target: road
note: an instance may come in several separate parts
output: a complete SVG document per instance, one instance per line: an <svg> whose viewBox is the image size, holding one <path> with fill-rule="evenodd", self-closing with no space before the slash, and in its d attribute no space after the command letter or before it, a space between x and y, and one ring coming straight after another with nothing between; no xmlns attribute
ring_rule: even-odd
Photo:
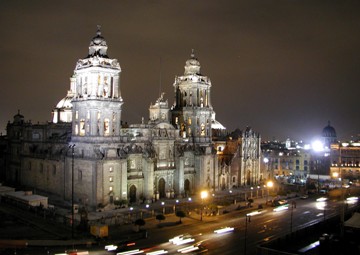
<svg viewBox="0 0 360 255"><path fill-rule="evenodd" d="M316 202L314 198L304 200L296 199L296 207L290 205L287 210L274 212L272 207L268 207L261 211L261 213L250 217L246 217L244 211L234 211L216 218L208 217L204 217L204 221L196 220L192 220L187 218L183 219L184 223L169 227L148 229L148 239L138 240L133 248L137 249L149 248L146 250L142 250L144 254L156 250L165 250L170 254L179 254L178 250L186 246L170 244L169 239L177 235L187 233L193 236L194 242L186 245L192 245L196 243L201 243L201 247L207 250L206 254L245 254L249 255L256 254L256 248L260 243L272 241L278 237L285 235L300 228L323 221L325 218L333 216L340 212L340 204L334 201ZM53 254L64 252L64 247L54 247L47 249L43 247L22 250L18 250L17 254ZM90 254L114 254L114 252L108 252L104 250L105 242L100 245L95 247L77 247L89 250ZM214 230L226 226L233 227L234 231L222 234L215 234ZM72 247L66 247L68 249Z"/></svg>
<svg viewBox="0 0 360 255"><path fill-rule="evenodd" d="M194 243L201 242L207 250L207 254L256 254L256 248L260 243L272 241L278 237L285 235L300 228L323 221L327 217L335 216L339 211L339 203L333 201L321 202L317 202L313 199L302 200L296 199L296 207L291 208L291 205L287 210L275 212L270 207L264 210L260 214L250 217L250 222L245 220L248 219L243 212L234 212L224 215L218 220L214 220L208 219L204 222L199 221L190 225L173 227L170 229L155 229L149 232L149 238L138 242L137 244L139 248L144 247L150 247L156 244L156 249L162 249L166 250L171 254L175 252L186 245L176 246L167 242L171 237L182 234L187 233L191 234L195 239ZM214 230L226 226L233 227L234 231L229 233L219 234L215 234Z"/></svg>

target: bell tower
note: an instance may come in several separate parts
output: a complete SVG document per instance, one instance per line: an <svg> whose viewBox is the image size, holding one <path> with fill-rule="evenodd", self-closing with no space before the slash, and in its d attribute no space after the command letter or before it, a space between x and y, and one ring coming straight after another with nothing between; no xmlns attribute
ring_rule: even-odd
<svg viewBox="0 0 360 255"><path fill-rule="evenodd" d="M207 76L203 76L200 71L200 63L195 56L193 49L190 57L185 64L185 71L183 76L176 77L173 85L175 90L175 101L172 107L172 124L180 129L180 134L184 139L188 138L197 143L210 143L212 135L211 130L212 116L213 110L210 99L211 97L211 81Z"/></svg>
<svg viewBox="0 0 360 255"><path fill-rule="evenodd" d="M122 106L123 102L120 91L120 77L121 69L117 59L112 59L108 57L107 52L108 47L104 38L101 34L100 26L99 25L96 34L93 38L90 43L88 55L83 59L78 60L71 81L71 88L74 93L72 103L73 107L72 112L72 137L78 139L82 137L112 137L119 136L120 132L121 114Z"/></svg>

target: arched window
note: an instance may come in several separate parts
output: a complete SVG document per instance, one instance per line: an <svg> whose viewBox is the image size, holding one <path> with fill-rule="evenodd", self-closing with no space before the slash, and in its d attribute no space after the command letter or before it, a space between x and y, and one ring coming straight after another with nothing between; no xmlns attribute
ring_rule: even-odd
<svg viewBox="0 0 360 255"><path fill-rule="evenodd" d="M86 120L82 119L80 121L80 136L84 136L85 134L85 121Z"/></svg>
<svg viewBox="0 0 360 255"><path fill-rule="evenodd" d="M110 130L109 125L109 119L107 118L105 119L104 120L104 135L107 136L108 136L110 132L108 131Z"/></svg>
<svg viewBox="0 0 360 255"><path fill-rule="evenodd" d="M206 132L205 134L205 126L203 122L201 125L201 131L200 135L203 136L205 136Z"/></svg>

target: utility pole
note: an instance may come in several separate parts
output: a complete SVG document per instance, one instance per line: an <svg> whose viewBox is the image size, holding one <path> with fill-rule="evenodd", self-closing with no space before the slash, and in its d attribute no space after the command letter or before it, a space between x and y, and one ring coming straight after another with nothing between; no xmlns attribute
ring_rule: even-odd
<svg viewBox="0 0 360 255"><path fill-rule="evenodd" d="M245 215L245 221L246 219L245 224L245 231L244 246L244 255L246 255L247 243L247 229L248 221L250 224L251 220L251 216L249 215Z"/></svg>
<svg viewBox="0 0 360 255"><path fill-rule="evenodd" d="M72 225L71 228L72 226L72 240L74 237L74 224L75 226L74 221L74 150L75 144L69 146L72 150L72 200L71 198L72 202L72 217L71 221Z"/></svg>

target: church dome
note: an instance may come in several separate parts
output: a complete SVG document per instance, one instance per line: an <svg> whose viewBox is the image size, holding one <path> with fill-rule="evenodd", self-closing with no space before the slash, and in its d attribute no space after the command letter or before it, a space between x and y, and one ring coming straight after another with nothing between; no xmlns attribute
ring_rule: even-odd
<svg viewBox="0 0 360 255"><path fill-rule="evenodd" d="M330 121L329 121L327 126L323 128L322 132L322 136L324 137L335 138L337 137L335 129L330 125Z"/></svg>
<svg viewBox="0 0 360 255"><path fill-rule="evenodd" d="M72 101L73 97L67 96L65 97L61 100L59 102L56 106L57 109L70 108L72 108L71 99Z"/></svg>
<svg viewBox="0 0 360 255"><path fill-rule="evenodd" d="M193 51L192 49L191 58L186 61L185 67L185 71L184 75L187 75L196 74L200 75L200 63L196 57L195 58L194 49Z"/></svg>
<svg viewBox="0 0 360 255"><path fill-rule="evenodd" d="M99 57L108 58L107 53L107 49L108 47L105 39L101 34L100 26L98 26L96 36L92 38L91 42L90 42L88 58L97 56Z"/></svg>
<svg viewBox="0 0 360 255"><path fill-rule="evenodd" d="M13 120L14 118L13 122L17 124L25 122L24 121L24 116L20 114L20 110L18 110L18 112L15 116L14 114Z"/></svg>

